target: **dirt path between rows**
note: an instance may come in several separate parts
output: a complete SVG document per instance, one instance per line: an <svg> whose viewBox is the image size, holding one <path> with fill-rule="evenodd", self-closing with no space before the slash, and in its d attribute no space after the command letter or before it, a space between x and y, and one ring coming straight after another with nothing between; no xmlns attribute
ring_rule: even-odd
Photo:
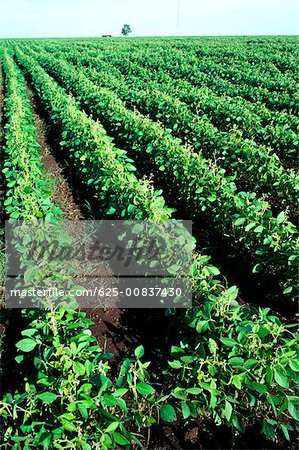
<svg viewBox="0 0 299 450"><path fill-rule="evenodd" d="M42 151L41 157L45 170L45 175L49 180L52 193L51 198L52 202L62 210L62 217L68 220L78 220L83 219L83 215L80 209L76 204L70 187L64 176L61 168L54 156L48 141L47 134L47 125L44 119L38 114L36 102L33 93L27 84L26 89L29 97L31 106L33 110L35 127L36 129L37 141L41 147Z"/></svg>

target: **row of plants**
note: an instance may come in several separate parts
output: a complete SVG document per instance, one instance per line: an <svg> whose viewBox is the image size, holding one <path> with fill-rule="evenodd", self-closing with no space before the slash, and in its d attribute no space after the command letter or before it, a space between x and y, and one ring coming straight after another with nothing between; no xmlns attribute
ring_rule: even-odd
<svg viewBox="0 0 299 450"><path fill-rule="evenodd" d="M79 52L67 53L66 58L72 62L94 67L98 69L109 64L110 69L116 77L121 72L124 76L128 85L141 86L145 83L162 92L167 93L187 104L191 111L195 114L207 115L214 125L228 133L236 129L241 130L243 137L255 141L260 144L270 146L277 154L282 161L291 164L295 162L298 148L298 137L299 121L297 117L288 114L271 111L261 104L251 103L240 97L231 97L224 94L220 96L213 92L211 88L205 87L198 87L183 79L176 80L162 70L151 70L143 67L137 63L133 63L126 57L119 58L119 53L109 50L109 58L87 56Z"/></svg>
<svg viewBox="0 0 299 450"><path fill-rule="evenodd" d="M64 51L64 57L70 61L98 68L102 66L109 65L115 76L119 75L118 68L126 77L127 83L136 86L146 83L152 82L156 89L168 93L186 103L194 114L207 114L209 118L216 126L225 131L230 131L234 128L240 129L245 137L254 140L259 143L272 147L282 160L289 164L295 164L298 145L298 136L299 122L297 117L283 112L271 111L264 105L258 102L252 103L240 97L231 97L223 93L220 97L211 88L206 86L200 87L196 86L184 79L176 79L158 67L153 70L141 66L140 61L131 61L131 53L112 48L105 52L92 51L88 48L83 52L75 50L76 46L69 46L67 52ZM50 48L52 53L62 51L55 46ZM34 46L34 50L41 51L42 46Z"/></svg>
<svg viewBox="0 0 299 450"><path fill-rule="evenodd" d="M141 46L134 43L124 43L121 45L116 41L109 43L109 45L98 42L93 43L89 42L82 44L82 42L68 42L66 46L53 42L49 43L31 42L29 45L36 50L42 48L49 52L53 52L63 50L65 55L72 53L72 51L77 51L82 54L89 55L107 60L109 60L108 52L116 58L117 53L121 55L132 63L139 62L141 66L143 61L147 61L147 67L155 67L156 70L163 69L169 59L172 63L176 57L177 62L172 65L172 71L181 61L183 70L191 69L198 61L209 59L206 55L202 58L197 57L202 53L203 42L197 42L195 39L192 44L186 40L179 45L165 41L148 42ZM208 76L210 71L217 70L221 71L221 59L224 66L233 67L235 59L237 61L241 51L234 42L230 56L225 57L222 52L218 62L216 57L213 68L206 69L206 73L202 72L200 79ZM233 76L231 81L223 79L217 75L211 73L207 83L211 86L212 90L217 90L217 86L221 87L224 82L229 82L229 86L232 90L241 88L233 83ZM296 104L296 81L297 69L295 66L287 75L283 74L282 79L293 86L293 92L289 94ZM260 69L258 61L247 61L243 63L247 70L243 69L246 73L245 77L254 78ZM282 73L276 68L277 64L270 63L262 64L262 71L266 78L273 79L271 71L276 73ZM245 104L249 104L253 103L260 107L267 108L255 98L250 101L243 100ZM211 52L211 56L214 55L210 43L206 47L206 52ZM271 113L279 115L275 107L273 111L267 110ZM293 53L292 57L295 58L294 45L293 43ZM279 59L283 59L282 51L279 55ZM260 49L256 56L261 53ZM175 77L179 79L178 73ZM239 95L234 93L234 97ZM289 114L281 113L286 116ZM258 85L257 90L261 87ZM217 50L219 53L219 45ZM238 67L242 63L238 63ZM161 63L159 66L157 62Z"/></svg>
<svg viewBox="0 0 299 450"><path fill-rule="evenodd" d="M222 41L223 45L219 45L219 39L214 42L202 42L197 47L198 54L202 57L214 57L216 61L222 61L226 63L231 62L233 65L243 63L256 67L262 72L272 75L277 76L278 85L275 89L279 89L279 79L285 84L285 80L289 80L292 84L298 73L298 65L296 64L295 41L293 37L272 37L270 38L250 38L242 41L239 39L232 40L230 39ZM266 76L266 83L272 87L270 78ZM261 81L263 86L263 79ZM282 74L283 78L279 75Z"/></svg>
<svg viewBox="0 0 299 450"><path fill-rule="evenodd" d="M134 160L144 173L153 172L155 181L158 185L166 186L169 192L178 203L184 205L190 218L196 220L204 216L211 222L230 240L230 244L238 247L242 246L242 251L251 258L253 272L272 271L279 276L285 294L290 294L296 286L296 258L297 250L296 229L287 219L285 212L281 212L275 218L267 202L257 198L255 193L245 192L237 192L233 179L225 175L225 171L210 160L205 160L200 153L195 154L190 147L184 146L167 130L139 113L127 109L122 101L111 91L98 87L87 78L82 71L57 58L49 71L65 87L75 95L82 105L103 123L120 144L134 156ZM24 56L22 52L17 51L18 59L24 65L26 61L43 75L43 69L29 56Z"/></svg>
<svg viewBox="0 0 299 450"><path fill-rule="evenodd" d="M135 384L136 396L141 391L146 399L146 403L137 402L138 414L132 417L131 408L123 415L138 422L138 415L143 424L155 421L155 411L159 408L161 417L168 422L182 415L186 419L203 415L217 422L228 422L242 432L244 426L255 420L257 413L263 422L263 433L274 438L277 432L282 432L287 436L295 424L294 411L294 384L297 378L297 367L292 364L295 348L295 335L265 309L257 311L237 304L237 288L225 289L219 284L215 270L210 270L207 257L202 256L195 260L192 269L196 306L180 317L181 326L186 329L186 337L181 343L173 347L168 369L163 376L164 383L170 391L161 393L158 386L147 381ZM143 355L143 347L138 348L133 359L124 362L116 393L107 377L107 355L87 361L91 352L100 353L89 333L81 328L91 324L73 317L73 312L63 311L54 317L49 316L47 328L38 321L24 334L30 337L30 347L25 348L32 359L32 352L39 350L37 361L40 374L39 383L50 391L43 399L47 405L47 421L37 435L38 425L19 431L22 438L25 431L31 433L29 445L33 445L32 434L43 448L69 448L95 448L96 442L100 442L100 448L131 447L134 437L125 435L122 428L122 409L128 394L122 383L124 377L136 382L136 370L143 373L149 367L135 360ZM51 120L62 134L69 118L66 112L67 95L38 67L34 61L18 52L18 59L36 87L41 101L51 114ZM26 386L27 391L19 401L20 406L35 396L34 387ZM65 137L61 146L70 150L76 143L73 134ZM100 374L86 383L85 379L93 366L101 369ZM69 406L69 411L61 416L57 410L61 403L61 396ZM77 133L76 138L82 137L82 122L73 120L73 126ZM240 373L240 359L248 359L247 368ZM68 349L61 341L71 335L72 342ZM77 358L86 358L84 364L75 364ZM81 149L90 149L85 141L81 141ZM30 401L31 411L36 411L36 403ZM216 347L220 347L221 358L216 356ZM75 372L76 390L73 381L72 364ZM282 383L287 379L288 387L278 384L277 379ZM170 376L175 376L176 382L174 387ZM75 164L79 171L83 170L80 164ZM273 393L274 401L265 391ZM96 396L91 392L96 384ZM60 128L59 115L64 126ZM188 378L183 376L188 368ZM48 364L42 364L46 356ZM288 418L286 424L281 415ZM85 115L78 111L77 117ZM74 326L68 327L70 319ZM106 364L98 364L99 359ZM52 392L53 387L60 390ZM94 172L89 168L90 176Z"/></svg>
<svg viewBox="0 0 299 450"><path fill-rule="evenodd" d="M6 119L5 132L5 153L6 155L3 172L5 176L7 189L4 204L6 212L11 219L18 219L22 215L23 220L29 220L33 218L45 217L50 219L60 212L59 208L54 208L50 198L49 185L44 176L44 168L41 161L40 152L40 147L36 140L35 133L32 110L27 95L23 77L11 59L7 52L4 53L3 64L6 75L6 82L5 115ZM23 175L22 177L18 176L20 171Z"/></svg>
<svg viewBox="0 0 299 450"><path fill-rule="evenodd" d="M249 84L235 84L231 77L223 78L217 73L221 71L221 66L212 61L213 69L211 69L211 65L205 70L204 64L200 67L200 58L194 59L193 54L186 54L183 50L174 52L169 49L150 55L143 51L144 64L147 68L149 61L149 67L157 64L177 78L184 78L196 85L200 85L204 84L208 86L213 85L217 82L218 94L224 93L231 96L240 96L252 102L260 101L266 105L271 109L285 111L292 113L298 113L299 104L296 94L282 93L278 91L271 91L265 88L253 86ZM134 61L134 53L132 58Z"/></svg>
<svg viewBox="0 0 299 450"><path fill-rule="evenodd" d="M188 53L196 49L203 57L214 56L215 60L220 59L224 61L229 60L233 66L235 60L239 60L248 62L253 65L260 65L267 68L270 63L270 73L277 73L277 70L287 77L292 80L298 72L298 68L295 49L296 42L296 38L287 36L279 37L227 37L191 38L189 37L176 39L170 38L153 39L149 38L142 41L132 40L124 42L114 40L107 43L97 39L89 39L88 41L76 40L66 40L63 42L58 42L54 40L44 40L43 45L47 46L47 51L55 47L68 51L70 46L80 49L106 50L108 47L121 50L126 48L132 51L138 49L146 49L154 51L158 48L161 49L183 50ZM39 45L41 41L35 40L30 40L30 44Z"/></svg>
<svg viewBox="0 0 299 450"><path fill-rule="evenodd" d="M120 74L112 75L110 65L101 64L98 69L87 69L82 72L97 85L103 86L113 91L133 110L135 106L142 113L170 128L175 136L181 138L183 142L189 144L197 151L202 151L205 157L217 159L217 164L225 169L229 175L234 175L237 187L247 190L254 190L259 195L268 194L272 204L281 210L292 204L293 217L297 215L293 212L296 208L299 186L295 172L291 170L287 172L281 165L279 159L275 154L271 155L266 147L257 146L253 140L244 140L243 136L236 132L232 135L221 133L206 116L199 117L189 111L187 105L176 98L160 91L151 83L147 81L145 90L143 80L138 82L138 78L129 76L125 78ZM56 58L44 54L38 56L38 60L44 68L51 68Z"/></svg>
<svg viewBox="0 0 299 450"><path fill-rule="evenodd" d="M233 63L226 69L213 58L209 62L209 64L205 64L205 58L201 58L201 47L196 44L190 47L186 53L186 47L173 49L171 46L156 46L154 54L152 48L147 49L143 47L142 54L144 63L153 66L154 61L162 63L158 67L168 70L175 70L174 74L177 78L186 77L194 84L204 83L209 86L216 82L219 90L233 96L241 96L252 102L260 101L265 104L271 109L293 112L298 112L298 99L296 95L296 91L289 93L284 91L283 94L278 90L274 90L271 87L267 88L259 85L255 86L249 83L243 83L234 78L234 67L230 68ZM249 75L246 77L251 78L252 67L248 68ZM132 49L129 46L124 50L130 53ZM288 83L295 87L295 81L291 80ZM136 56L133 51L131 60L134 61ZM236 49L234 49L234 56L229 59L234 61ZM254 70L259 64L255 61ZM99 48L94 44L95 50ZM267 62L264 68L267 69ZM266 73L265 78L268 78Z"/></svg>
<svg viewBox="0 0 299 450"><path fill-rule="evenodd" d="M272 63L262 63L258 62L254 65L247 60L234 58L230 66L229 63L229 59L221 56L215 57L215 55L203 55L201 49L197 50L194 46L194 53L199 60L198 65L203 71L207 71L210 65L212 70L215 69L215 61L217 64L217 73L223 78L227 78L237 84L241 84L245 83L257 87L263 87L270 91L286 92L291 95L297 92L295 80L286 76Z"/></svg>
<svg viewBox="0 0 299 450"><path fill-rule="evenodd" d="M92 337L89 328L92 323L85 314L73 309L53 309L23 310L22 314L29 326L21 331L22 339L17 342L18 355L15 362L19 365L19 388L14 392L6 393L0 403L2 447L15 449L44 448L75 448L90 449L97 445L104 449L139 444L138 435L129 431L127 425L131 421L140 427L150 424L150 412L156 401L147 398L152 389L147 383L148 375L146 370L149 364L141 362L142 346L137 350L134 358L125 361L119 368L119 377L112 376L108 361L112 355L105 354ZM7 216L11 219L17 218L21 220L49 220L58 219L61 211L51 201L51 193L45 180L40 148L37 142L33 114L25 88L23 76L9 55L5 53L4 60L6 93L5 102L5 114L7 123L5 129L5 174L7 190L4 205ZM29 263L28 254L30 247L27 236L26 247L21 260L25 266ZM97 127L99 142L110 145L109 140L105 141L101 128ZM152 202L152 215L156 213L155 197ZM130 193L130 180L123 180ZM83 123L77 121L77 131ZM121 180L123 174L116 172ZM168 218L168 209L163 212ZM115 161L116 171L120 168Z"/></svg>

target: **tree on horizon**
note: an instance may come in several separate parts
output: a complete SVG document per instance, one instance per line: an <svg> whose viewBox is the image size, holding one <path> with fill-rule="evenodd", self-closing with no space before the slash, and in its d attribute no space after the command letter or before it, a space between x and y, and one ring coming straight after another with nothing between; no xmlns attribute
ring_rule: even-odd
<svg viewBox="0 0 299 450"><path fill-rule="evenodd" d="M123 27L121 32L124 37L125 35L125 37L129 35L132 31L130 25L126 24Z"/></svg>

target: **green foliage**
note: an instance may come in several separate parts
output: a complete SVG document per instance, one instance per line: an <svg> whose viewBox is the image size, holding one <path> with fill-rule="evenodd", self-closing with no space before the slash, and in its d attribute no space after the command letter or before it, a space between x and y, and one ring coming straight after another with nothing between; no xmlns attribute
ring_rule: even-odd
<svg viewBox="0 0 299 450"><path fill-rule="evenodd" d="M140 179L140 174L152 172L154 180L183 205L194 220L203 216L212 222L217 230L249 259L256 274L264 270L277 275L286 295L293 294L297 277L295 227L288 221L289 211L280 205L288 205L293 195L294 173L283 168L281 161L291 161L296 144L297 110L293 76L296 66L288 39L283 41L284 54L276 42L263 38L263 53L240 38L238 53L229 40L219 47L219 42L166 41L158 45L147 40L141 47L130 40L100 52L98 41L62 43L53 41L18 43L17 61L32 83L60 138L60 149L79 173L86 190L101 202L107 217L145 219L168 219L172 213L161 194L148 179ZM209 418L217 424L227 424L239 432L258 421L264 434L273 440L282 435L288 440L299 422L296 393L299 369L297 361L298 335L267 309L240 306L237 286L225 287L219 271L208 257L198 251L194 253L190 276L194 291L194 307L176 315L179 336L165 362L159 383L153 383L150 374L150 362L142 362L145 350L141 344L135 351L134 357L124 360L114 374L108 365L112 355L104 354L90 333L91 321L82 313L69 309L28 312L29 323L16 347L21 378L24 364L32 369L18 392L5 394L0 403L1 430L6 448L32 449L73 448L91 449L98 445L104 449L143 446L142 430L161 420L166 422L201 417ZM22 74L6 51L5 60L6 84L6 147L7 213L18 218L56 217L60 212L50 201L50 190L45 182L29 104ZM269 193L274 208L251 192L238 192L236 184ZM42 69L37 60L78 100L73 99ZM257 136L257 142L274 146L281 160L269 149L255 144L251 134ZM183 144L175 135L199 150L203 149L208 159ZM99 71L81 68L80 64L89 65L89 60ZM153 121L128 108L136 106ZM102 123L89 118L80 108L87 110ZM103 125L117 141L118 148L107 135ZM264 60L269 66L269 73L263 73ZM76 68L67 63L66 59L78 63ZM277 45L279 58L272 56ZM152 120L164 122L167 129ZM142 88L145 81L151 92ZM214 147L217 160L212 162ZM105 85L110 89L100 88L97 83Z"/></svg>
<svg viewBox="0 0 299 450"><path fill-rule="evenodd" d="M46 449L59 448L92 448L96 443L104 449L111 449L133 444L140 446L138 435L127 430L127 423L133 422L139 430L155 422L159 407L154 390L149 383L148 364L141 361L138 357L126 360L119 367L119 377L113 377L108 362L111 355L104 354L89 330L92 323L85 314L72 310L61 309L49 312L44 311L31 313L30 330L24 330L23 334L35 330L31 338L22 340L16 345L24 355L18 358L19 363L28 358L34 361L34 371L29 381L25 379L25 389L23 393L6 394L0 404L0 415L5 422L4 443L9 446L18 445L22 448L41 448ZM140 346L135 353L143 353Z"/></svg>
<svg viewBox="0 0 299 450"><path fill-rule="evenodd" d="M217 129L206 115L199 115L198 110L192 113L185 102L178 100L178 96L182 95L182 91L178 94L177 83L173 83L173 89L170 94L169 83L159 83L151 81L151 71L141 79L133 75L128 74L124 77L120 71L113 67L113 75L111 71L111 60L104 64L102 59L94 59L90 56L75 53L67 56L71 60L81 64L91 65L96 68L83 70L86 76L96 84L104 86L113 91L131 108L137 107L139 111L155 120L162 122L165 126L172 129L173 134L203 153L207 157L217 157L217 163L226 169L227 173L235 176L236 183L240 188L251 189L261 195L267 192L270 201L283 207L293 204L293 210L296 210L296 202L298 195L298 178L293 170L286 173L276 154L271 154L266 146L257 145L252 139L244 139L243 133L235 128L233 132L225 132ZM200 107L205 100L211 101L211 93L202 91L197 97ZM186 90L186 96L190 99L190 85ZM43 63L47 58L40 55L39 60ZM213 103L212 112L217 111ZM227 101L222 108L226 111ZM165 92L161 90L165 86Z"/></svg>
<svg viewBox="0 0 299 450"><path fill-rule="evenodd" d="M298 358L298 335L287 329L276 316L270 314L270 309L253 311L244 306L239 306L236 301L237 290L232 288L214 301L202 302L199 308L190 309L186 316L189 326L195 332L187 334L178 347L172 347L173 360L169 361L171 379L176 379L176 386L172 391L173 398L181 400L182 414L195 417L200 413L212 418L218 424L228 422L242 432L248 424L253 422L258 414L263 426L263 432L271 439L280 431L284 432L283 422L286 418L289 424L296 420L295 412L299 397L294 396L299 379L298 368L293 362ZM191 391L189 386L195 386L197 390Z"/></svg>
<svg viewBox="0 0 299 450"><path fill-rule="evenodd" d="M197 220L203 216L214 224L215 228L228 239L231 245L236 248L242 247L247 256L251 260L253 273L265 271L278 276L281 280L281 285L284 291L290 287L295 290L297 277L298 245L296 227L285 217L284 221L277 220L266 201L256 198L256 192L238 192L232 177L226 175L225 171L210 159L204 159L201 153L197 153L172 136L171 132L136 111L130 111L122 101L111 91L97 86L86 77L83 71L68 64L62 59L45 56L40 58L44 67L66 88L74 94L82 106L88 109L94 116L99 118L103 124L132 155L143 173L148 173L149 168L153 172L156 182L169 189L174 198L179 197L179 204L183 205L191 219ZM32 68L37 64L32 58L23 56L20 51L16 53L22 63ZM245 221L236 225L236 221L241 218Z"/></svg>
<svg viewBox="0 0 299 450"><path fill-rule="evenodd" d="M130 25L126 24L122 27L121 34L124 36L128 36L132 31Z"/></svg>
<svg viewBox="0 0 299 450"><path fill-rule="evenodd" d="M6 75L6 85L7 93L5 103L5 114L7 122L5 128L5 150L7 157L5 161L3 170L8 188L6 192L6 199L4 202L5 210L11 219L16 219L29 220L35 218L44 218L51 219L57 216L61 211L51 202L50 195L49 184L45 179L43 166L41 162L41 150L36 140L36 134L33 122L33 115L25 88L24 79L20 71L15 65L8 53L5 53L4 63L4 67ZM18 176L21 171L22 176Z"/></svg>

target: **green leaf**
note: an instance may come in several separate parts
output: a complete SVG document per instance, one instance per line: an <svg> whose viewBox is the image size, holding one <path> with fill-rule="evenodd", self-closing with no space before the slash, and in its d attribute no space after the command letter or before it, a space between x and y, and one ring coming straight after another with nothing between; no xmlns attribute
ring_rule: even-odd
<svg viewBox="0 0 299 450"><path fill-rule="evenodd" d="M283 294L288 294L292 292L293 291L293 287L291 286L287 287L285 290L284 288Z"/></svg>
<svg viewBox="0 0 299 450"><path fill-rule="evenodd" d="M128 389L124 388L119 388L121 389L117 389L113 394L114 397L123 397L128 391Z"/></svg>
<svg viewBox="0 0 299 450"><path fill-rule="evenodd" d="M232 414L233 409L231 404L227 401L225 401L225 416L228 422L230 421Z"/></svg>
<svg viewBox="0 0 299 450"><path fill-rule="evenodd" d="M24 339L18 342L16 345L17 348L24 352L30 352L36 347L37 343L37 342L32 339L28 338L26 339Z"/></svg>
<svg viewBox="0 0 299 450"><path fill-rule="evenodd" d="M51 392L44 392L44 393L37 395L37 398L41 400L45 403L51 403L55 401L58 397L59 396Z"/></svg>
<svg viewBox="0 0 299 450"><path fill-rule="evenodd" d="M133 353L135 353L135 357L138 359L142 358L144 355L144 347L142 346L138 346L140 347L136 348L135 352Z"/></svg>
<svg viewBox="0 0 299 450"><path fill-rule="evenodd" d="M180 268L181 268L180 264L176 263L178 264L175 264L167 268L167 270L170 274L175 275L177 275Z"/></svg>
<svg viewBox="0 0 299 450"><path fill-rule="evenodd" d="M289 387L289 382L286 376L283 375L279 372L275 370L274 371L274 378L277 383L282 387L287 388Z"/></svg>
<svg viewBox="0 0 299 450"><path fill-rule="evenodd" d="M228 360L228 362L233 366L242 366L244 363L244 359L240 357L233 357Z"/></svg>
<svg viewBox="0 0 299 450"><path fill-rule="evenodd" d="M238 218L234 223L235 226L240 226L244 224L245 220L245 218Z"/></svg>
<svg viewBox="0 0 299 450"><path fill-rule="evenodd" d="M291 416L297 421L299 421L299 414L293 403L289 402L288 405L288 410Z"/></svg>
<svg viewBox="0 0 299 450"><path fill-rule="evenodd" d="M122 446L129 445L130 443L127 438L126 438L120 434L115 431L113 434L113 436L117 444L122 445Z"/></svg>
<svg viewBox="0 0 299 450"><path fill-rule="evenodd" d="M277 224L281 224L285 219L285 215L284 212L281 212L277 217Z"/></svg>
<svg viewBox="0 0 299 450"><path fill-rule="evenodd" d="M190 416L191 412L189 407L187 403L188 402L183 401L181 407L182 405L182 410L183 418L186 419Z"/></svg>
<svg viewBox="0 0 299 450"><path fill-rule="evenodd" d="M155 393L155 389L151 386L143 382L139 382L141 383L137 383L136 388L138 392L142 395L153 395L151 394Z"/></svg>
<svg viewBox="0 0 299 450"><path fill-rule="evenodd" d="M216 276L220 274L220 272L218 268L214 266L209 266L207 267L210 273Z"/></svg>
<svg viewBox="0 0 299 450"><path fill-rule="evenodd" d="M232 377L232 382L236 387L237 389L241 389L242 387L242 383L243 379L240 375L236 375Z"/></svg>
<svg viewBox="0 0 299 450"><path fill-rule="evenodd" d="M199 334L200 333L204 330L205 326L209 323L208 320L199 320L196 325L196 330Z"/></svg>
<svg viewBox="0 0 299 450"><path fill-rule="evenodd" d="M287 426L284 424L280 424L282 430L285 437L287 441L290 441L290 438Z"/></svg>
<svg viewBox="0 0 299 450"><path fill-rule="evenodd" d="M30 329L27 329L22 331L21 334L24 336L30 337L37 333L37 330L34 328Z"/></svg>
<svg viewBox="0 0 299 450"><path fill-rule="evenodd" d="M262 225L260 225L258 226L254 229L255 234L256 233L261 233L263 230L264 229Z"/></svg>
<svg viewBox="0 0 299 450"><path fill-rule="evenodd" d="M87 443L86 442L82 442L81 445L82 450L92 450L92 447Z"/></svg>
<svg viewBox="0 0 299 450"><path fill-rule="evenodd" d="M226 292L228 296L229 300L229 301L233 302L232 301L236 300L237 296L238 298L238 293L239 291L237 287L235 286L231 286Z"/></svg>
<svg viewBox="0 0 299 450"><path fill-rule="evenodd" d="M230 347L235 347L233 346L237 345L237 343L234 339L228 338L221 338L220 340L225 346Z"/></svg>
<svg viewBox="0 0 299 450"><path fill-rule="evenodd" d="M236 415L234 415L232 422L235 427L242 433L244 432L244 425Z"/></svg>
<svg viewBox="0 0 299 450"><path fill-rule="evenodd" d="M77 426L72 423L66 420L61 420L63 426L66 430L71 431L77 431Z"/></svg>
<svg viewBox="0 0 299 450"><path fill-rule="evenodd" d="M85 366L81 363L77 361L75 361L73 365L74 372L78 375L81 376L85 374Z"/></svg>
<svg viewBox="0 0 299 450"><path fill-rule="evenodd" d="M256 223L252 222L248 224L245 228L246 233L247 232L250 231L254 226L255 228Z"/></svg>
<svg viewBox="0 0 299 450"><path fill-rule="evenodd" d="M83 418L88 419L88 416L89 418L87 407L82 404L78 404L78 409Z"/></svg>
<svg viewBox="0 0 299 450"><path fill-rule="evenodd" d="M289 364L290 367L293 371L298 372L299 372L299 361L297 360L293 360L295 361L290 361Z"/></svg>
<svg viewBox="0 0 299 450"><path fill-rule="evenodd" d="M186 392L191 394L194 395L199 395L202 391L202 389L201 388L193 387L195 388L190 388L186 389Z"/></svg>
<svg viewBox="0 0 299 450"><path fill-rule="evenodd" d="M207 199L211 202L215 202L217 198L215 195L210 195L212 196L208 196Z"/></svg>
<svg viewBox="0 0 299 450"><path fill-rule="evenodd" d="M272 424L269 420L266 419L262 421L262 433L263 433L269 438L273 440L275 440L275 432L274 428Z"/></svg>
<svg viewBox="0 0 299 450"><path fill-rule="evenodd" d="M258 273L260 272L262 267L261 264L259 264L259 263L255 265L252 270L252 273Z"/></svg>
<svg viewBox="0 0 299 450"><path fill-rule="evenodd" d="M172 406L168 404L161 406L160 412L162 420L163 420L166 422L173 422L177 420L176 412Z"/></svg>
<svg viewBox="0 0 299 450"><path fill-rule="evenodd" d="M139 223L137 223L133 226L132 231L133 234L138 234L142 232L144 228L143 224Z"/></svg>
<svg viewBox="0 0 299 450"><path fill-rule="evenodd" d="M174 369L178 369L182 367L182 365L180 361L176 360L172 361L168 361L169 366Z"/></svg>
<svg viewBox="0 0 299 450"><path fill-rule="evenodd" d="M108 211L107 210L107 215L111 215L115 214L116 210L114 207L110 207Z"/></svg>
<svg viewBox="0 0 299 450"><path fill-rule="evenodd" d="M113 422L107 427L106 432L109 433L113 432L118 428L119 424L119 422L115 421L117 422Z"/></svg>

